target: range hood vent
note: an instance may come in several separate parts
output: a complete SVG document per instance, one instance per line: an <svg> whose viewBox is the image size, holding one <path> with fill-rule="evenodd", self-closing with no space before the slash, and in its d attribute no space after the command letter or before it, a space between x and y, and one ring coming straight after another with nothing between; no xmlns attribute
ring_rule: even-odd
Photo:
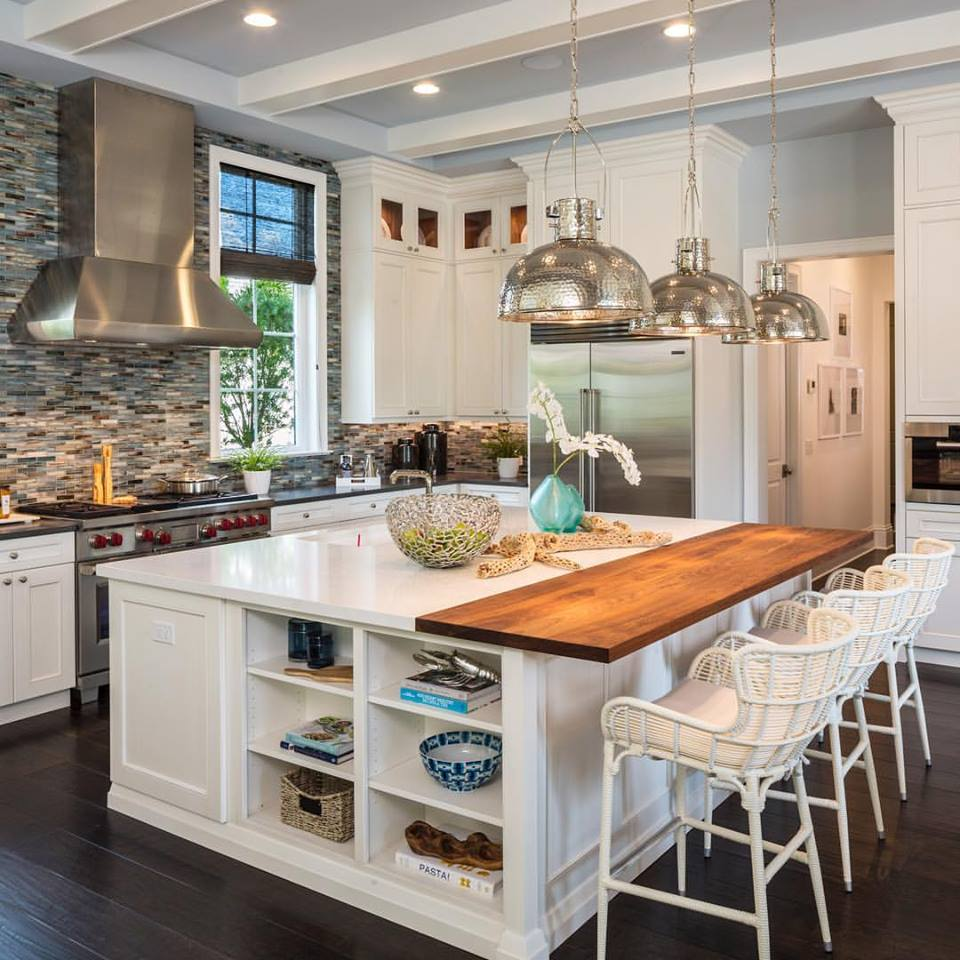
<svg viewBox="0 0 960 960"><path fill-rule="evenodd" d="M256 347L263 334L218 288L206 273L192 269L194 202L193 160L194 122L192 106L100 79L93 79L63 87L60 92L60 140L61 258L45 263L8 325L9 338L14 342L137 345L164 347Z"/></svg>

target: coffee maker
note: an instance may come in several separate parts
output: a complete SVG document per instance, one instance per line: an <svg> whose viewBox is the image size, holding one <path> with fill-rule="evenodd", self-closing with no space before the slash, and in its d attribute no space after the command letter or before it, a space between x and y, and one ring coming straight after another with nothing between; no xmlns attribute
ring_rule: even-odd
<svg viewBox="0 0 960 960"><path fill-rule="evenodd" d="M419 452L419 468L429 472L435 477L447 473L447 434L435 423L428 423L423 425L422 430L416 433L416 441Z"/></svg>

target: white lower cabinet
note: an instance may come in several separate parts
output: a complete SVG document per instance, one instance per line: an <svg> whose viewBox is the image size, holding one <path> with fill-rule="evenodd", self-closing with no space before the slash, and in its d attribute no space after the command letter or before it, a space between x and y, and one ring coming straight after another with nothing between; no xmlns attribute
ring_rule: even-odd
<svg viewBox="0 0 960 960"><path fill-rule="evenodd" d="M110 666L112 686L120 695L111 698L111 781L215 821L225 822L226 754L224 720L225 604L219 600L171 592L113 581L109 590L111 633Z"/></svg>
<svg viewBox="0 0 960 960"><path fill-rule="evenodd" d="M13 575L12 594L13 663L13 700L21 701L58 692L73 686L75 682L75 573L73 563L23 571Z"/></svg>
<svg viewBox="0 0 960 960"><path fill-rule="evenodd" d="M0 707L31 700L71 689L76 683L75 636L75 576L72 535L52 535L3 541L0 553Z"/></svg>
<svg viewBox="0 0 960 960"><path fill-rule="evenodd" d="M931 537L953 543L958 553L952 561L949 582L939 598L934 612L927 621L923 632L916 642L919 647L956 653L960 653L960 508L947 508L931 509L907 507L906 516L906 550L912 551L917 539L921 537Z"/></svg>
<svg viewBox="0 0 960 960"><path fill-rule="evenodd" d="M501 506L510 507L526 507L528 503L528 490L524 487L507 487L491 485L473 484L465 484L460 487L462 493L491 497L499 502Z"/></svg>

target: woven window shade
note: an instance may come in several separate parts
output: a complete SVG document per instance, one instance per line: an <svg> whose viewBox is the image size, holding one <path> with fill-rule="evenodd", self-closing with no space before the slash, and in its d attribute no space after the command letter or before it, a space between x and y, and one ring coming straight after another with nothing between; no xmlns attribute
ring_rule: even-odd
<svg viewBox="0 0 960 960"><path fill-rule="evenodd" d="M314 189L312 185L224 164L220 173L220 274L226 276L281 280L301 284L312 284L316 275L314 240Z"/></svg>

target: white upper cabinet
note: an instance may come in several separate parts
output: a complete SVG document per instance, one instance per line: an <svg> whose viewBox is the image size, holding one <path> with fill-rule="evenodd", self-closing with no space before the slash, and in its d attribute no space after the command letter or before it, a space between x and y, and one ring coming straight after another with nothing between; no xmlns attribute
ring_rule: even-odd
<svg viewBox="0 0 960 960"><path fill-rule="evenodd" d="M378 217L374 225L373 243L380 249L435 259L443 259L447 255L447 205L429 197L427 190L421 195L386 185L377 190L375 194L374 212Z"/></svg>
<svg viewBox="0 0 960 960"><path fill-rule="evenodd" d="M905 392L905 411L908 420L927 417L960 418L960 378L957 361L960 356L960 332L955 294L956 256L960 246L960 203L908 209L904 212L903 248L904 266L903 337Z"/></svg>
<svg viewBox="0 0 960 960"><path fill-rule="evenodd" d="M907 123L904 128L904 204L911 205L960 201L960 116Z"/></svg>
<svg viewBox="0 0 960 960"><path fill-rule="evenodd" d="M515 193L488 195L461 201L455 207L456 234L455 243L455 257L460 260L473 259L489 259L493 256L518 255L526 251L528 236L528 209L526 193L522 190Z"/></svg>

